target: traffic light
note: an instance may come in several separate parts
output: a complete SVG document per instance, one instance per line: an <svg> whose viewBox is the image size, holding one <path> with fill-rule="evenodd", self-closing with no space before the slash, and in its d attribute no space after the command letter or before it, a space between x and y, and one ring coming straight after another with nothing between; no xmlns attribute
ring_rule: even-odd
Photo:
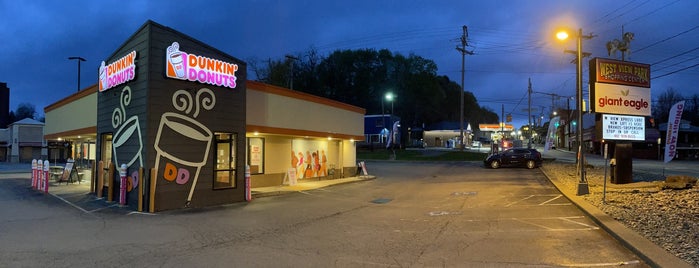
<svg viewBox="0 0 699 268"><path fill-rule="evenodd" d="M512 122L512 116L511 114L507 114L506 118L506 122Z"/></svg>

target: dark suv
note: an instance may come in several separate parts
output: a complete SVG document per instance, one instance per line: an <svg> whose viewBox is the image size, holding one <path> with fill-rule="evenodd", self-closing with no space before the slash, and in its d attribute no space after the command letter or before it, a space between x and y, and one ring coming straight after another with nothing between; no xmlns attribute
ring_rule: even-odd
<svg viewBox="0 0 699 268"><path fill-rule="evenodd" d="M519 148L511 148L499 153L489 155L484 161L484 165L491 168L495 169L504 166L519 166L526 167L530 169L542 166L542 154L535 149Z"/></svg>

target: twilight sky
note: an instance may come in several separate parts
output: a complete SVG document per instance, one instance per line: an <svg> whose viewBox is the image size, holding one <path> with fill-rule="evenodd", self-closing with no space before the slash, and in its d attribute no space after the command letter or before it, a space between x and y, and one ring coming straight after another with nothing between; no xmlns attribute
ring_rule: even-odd
<svg viewBox="0 0 699 268"><path fill-rule="evenodd" d="M474 93L480 104L500 114L502 105L506 113L513 113L515 127L527 124L527 80L531 78L533 91L570 97L575 95L575 65L570 63L574 55L563 53L564 49L575 50L575 42L562 43L554 38L555 30L561 27L582 28L585 34L595 34L595 38L583 41L583 51L592 53L592 57L609 57L604 44L614 39L621 39L622 31L635 33L628 61L651 64L651 90L653 99L671 87L687 97L699 92L699 2L692 0L626 0L612 1L592 0L570 1L552 0L428 1L366 0L344 1L311 0L187 1L178 0L30 1L0 0L0 48L0 80L10 87L10 109L15 110L18 105L26 102L34 104L42 117L43 108L77 91L77 63L67 57L79 56L88 60L81 64L81 88L96 84L99 64L108 57L148 19L172 28L245 61L281 59L287 54L302 54L314 46L324 57L336 49L384 48L407 56L411 53L436 61L440 73L461 84L461 55L456 49L464 25L468 26L469 49L475 53L466 57L465 89ZM551 112L551 95L533 94L533 114L547 114ZM566 98L554 99L554 106L566 107ZM587 64L584 64L584 83L587 84ZM253 72L249 72L249 79L255 79Z"/></svg>

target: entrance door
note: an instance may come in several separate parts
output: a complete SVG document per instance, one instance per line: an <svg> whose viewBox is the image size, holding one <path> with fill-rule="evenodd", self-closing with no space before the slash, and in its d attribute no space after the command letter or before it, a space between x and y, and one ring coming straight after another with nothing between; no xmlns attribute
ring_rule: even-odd
<svg viewBox="0 0 699 268"><path fill-rule="evenodd" d="M109 166L110 165L113 152L112 151L113 146L112 137L112 133L105 133L101 135L101 150L100 159L103 163L103 174L104 174L102 178L104 187L109 187L110 185L111 179L108 174ZM101 189L96 189L99 190Z"/></svg>

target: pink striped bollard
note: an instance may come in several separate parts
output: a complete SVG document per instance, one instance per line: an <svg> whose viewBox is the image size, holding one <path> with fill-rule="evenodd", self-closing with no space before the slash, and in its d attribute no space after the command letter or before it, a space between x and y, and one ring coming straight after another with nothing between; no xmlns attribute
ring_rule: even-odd
<svg viewBox="0 0 699 268"><path fill-rule="evenodd" d="M33 189L37 189L37 160L33 158L31 166L32 172L32 178L31 185Z"/></svg>
<svg viewBox="0 0 699 268"><path fill-rule="evenodd" d="M37 176L36 189L41 191L42 189L43 191L43 171L42 173L43 167L43 163L41 160L37 160L37 167L36 172Z"/></svg>
<svg viewBox="0 0 699 268"><path fill-rule="evenodd" d="M43 165L44 181L44 187L43 189L44 193L48 193L49 187L49 178L50 180L49 171L49 161L47 160L45 160Z"/></svg>

